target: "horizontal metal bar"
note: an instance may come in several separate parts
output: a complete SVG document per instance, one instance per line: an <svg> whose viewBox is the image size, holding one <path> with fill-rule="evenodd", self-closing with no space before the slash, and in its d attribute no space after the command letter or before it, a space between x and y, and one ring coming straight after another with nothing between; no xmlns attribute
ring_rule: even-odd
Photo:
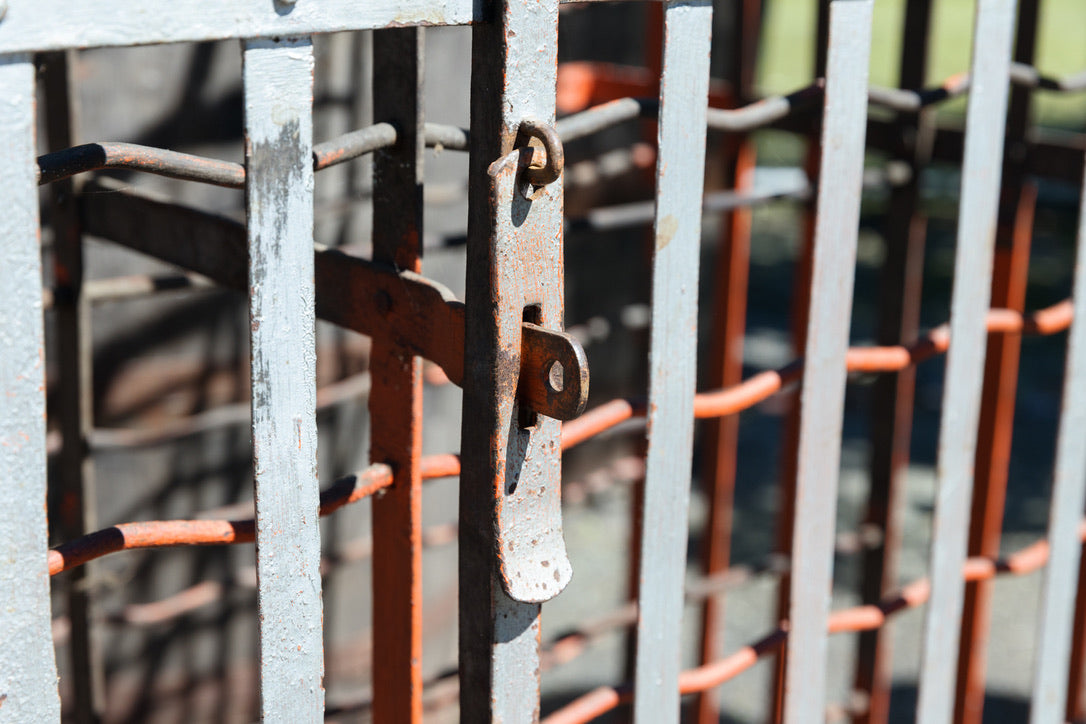
<svg viewBox="0 0 1086 724"><path fill-rule="evenodd" d="M803 366L794 362L781 370L758 375L732 388L700 393L695 398L694 417L703 418L731 414L750 408L799 378ZM943 324L911 345L873 348L852 348L845 360L850 372L896 371L946 352L951 342L947 327ZM628 420L644 415L644 404L619 398L596 408L577 419L566 423L562 427L561 448L567 450ZM990 310L988 318L989 332L1018 332L1027 334L1050 335L1066 330L1072 322L1072 301L1067 300L1027 315L1008 310ZM321 514L325 515L375 492L374 484L391 484L391 474L387 478L376 475L374 467L339 479L321 495ZM422 477L426 479L456 476L460 470L459 457L453 454L424 456L421 461ZM140 547L205 544L175 537L159 545L150 545L149 539L133 537L116 550ZM50 559L51 576L87 561L71 556L71 563L56 560L55 550ZM57 550L81 550L92 543L70 541ZM118 534L107 529L96 534L103 540L112 540ZM113 552L117 542L108 544L95 558ZM207 536L210 529L196 529L195 536ZM236 541L211 540L207 544Z"/></svg>
<svg viewBox="0 0 1086 724"><path fill-rule="evenodd" d="M98 304L132 299L169 291L184 291L215 288L214 282L201 275L190 273L183 274L145 275L134 275L86 281L83 286L83 293L89 302Z"/></svg>
<svg viewBox="0 0 1086 724"><path fill-rule="evenodd" d="M294 37L313 34L407 26L463 25L485 19L487 10L481 0L351 0L212 0L101 0L94 2L63 0L7 0L7 12L0 17L0 54L112 46L123 46L249 38Z"/></svg>
<svg viewBox="0 0 1086 724"><path fill-rule="evenodd" d="M142 171L174 178L240 189L244 186L244 169L241 164L128 143L97 142L39 156L39 184L50 183L79 173L106 168L120 168ZM797 114L818 109L824 94L824 82L819 81L786 95L768 97L736 109L708 108L707 127L716 132L739 133L781 124L790 130L804 131L789 120ZM635 118L655 119L658 112L658 99L622 98L567 116L555 125L563 142L580 139ZM314 145L314 170L319 171L397 143L396 129L389 123L381 123ZM937 86L917 91L873 86L868 89L868 103L900 112L913 112L942 101L962 96L969 90L969 74L956 74ZM1074 92L1086 90L1086 72L1059 79L1043 78L1033 67L1017 63L1012 78L1019 86ZM467 151L470 137L468 129L430 122L425 125L425 145L446 150ZM1028 146L1031 150L1039 145L1046 158L1031 164L1031 171L1045 176L1049 156L1060 156L1060 167L1069 165L1062 146L1039 139ZM954 143L936 146L936 156L941 158L961 146L960 138ZM1078 177L1083 162L1080 157L1069 162L1075 167L1060 173L1061 177ZM960 137L960 129L940 129L938 140ZM878 121L871 121L871 128L882 128ZM876 134L873 140L880 141L882 135Z"/></svg>
<svg viewBox="0 0 1086 724"><path fill-rule="evenodd" d="M168 177L195 181L232 188L243 188L245 178L244 167L240 164L129 143L102 142L85 144L43 155L38 158L38 181L39 185L61 180L82 172L108 168L139 170Z"/></svg>
<svg viewBox="0 0 1086 724"><path fill-rule="evenodd" d="M463 379L464 329L464 307L445 287L422 276L319 247L315 259L317 317L369 336L380 335L441 366L451 381L460 385ZM86 185L81 204L86 233L102 237L209 278L227 287L246 291L247 256L244 224L156 199L147 194L123 190L123 185L100 178ZM588 395L588 369L582 346L568 335L524 322L519 396L539 413L561 420L574 418L583 410ZM550 365L557 360L564 369L563 391L554 393L545 383Z"/></svg>
<svg viewBox="0 0 1086 724"><path fill-rule="evenodd" d="M84 172L109 168L136 170L172 178L240 189L245 185L245 169L241 164L163 149L122 142L95 142L38 156L38 185L51 183ZM313 168L318 171L346 162L379 149L394 146L397 141L396 128L388 123L379 123L313 146ZM426 142L428 146L456 150L467 150L468 131L459 127L437 124L426 124Z"/></svg>
<svg viewBox="0 0 1086 724"><path fill-rule="evenodd" d="M248 543L255 541L255 520L250 517L245 519L227 520L199 519L124 523L109 527L65 543L50 551L48 555L49 575L55 575L109 554L126 550L201 545L222 545ZM324 517L343 507L375 494L392 484L392 472L388 466L378 464L338 479L320 495L319 515Z"/></svg>
<svg viewBox="0 0 1086 724"><path fill-rule="evenodd" d="M790 636L784 624L772 632L719 660L683 671L679 678L679 694L689 695L717 687L751 668L763 657L781 651ZM827 628L829 634L852 633L876 629L886 624L891 617L901 612L922 606L930 596L929 580L922 577L883 597L877 605L862 605L832 612ZM972 557L965 561L960 574L963 582L977 582L1003 575L1023 576L1035 572L1045 565L1049 554L1047 541L1040 540L1002 558ZM632 688L628 685L599 687L554 712L543 720L543 724L581 724L602 715L632 698ZM1078 528L1078 541L1086 541L1086 520Z"/></svg>

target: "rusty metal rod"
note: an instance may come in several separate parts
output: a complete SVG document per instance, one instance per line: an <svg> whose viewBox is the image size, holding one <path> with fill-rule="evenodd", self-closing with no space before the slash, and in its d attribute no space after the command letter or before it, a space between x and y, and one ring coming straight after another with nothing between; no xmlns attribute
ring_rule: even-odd
<svg viewBox="0 0 1086 724"><path fill-rule="evenodd" d="M788 637L788 627L785 621L779 628L758 640L715 662L686 670L680 675L679 688L682 695L698 693L718 686L750 668L764 655L781 650ZM827 629L830 634L862 632L879 628L894 614L923 605L930 595L930 584L927 578L921 578L882 598L878 605L863 605L832 612ZM970 582L987 580L1001 574L1025 575L1040 569L1048 560L1049 548L1047 540L1040 540L1002 558L978 556L967 559L962 570L963 581ZM601 715L630 700L632 688L627 685L599 687L545 718L543 724L581 724ZM1086 540L1086 519L1079 527L1079 540Z"/></svg>
<svg viewBox="0 0 1086 724"><path fill-rule="evenodd" d="M244 188L246 173L242 164L129 143L115 142L96 142L38 156L38 184L43 185L84 172L109 168L127 169L230 188ZM726 132L745 132L764 127L800 111L816 107L823 97L824 81L820 80L786 95L768 97L736 109L708 109L707 125L710 130ZM635 118L655 118L659 103L654 99L622 98L568 116L555 125L564 142L581 138ZM314 169L319 171L397 143L397 131L391 123L379 123L313 146ZM951 76L938 86L914 91L891 88L871 87L868 91L869 103L895 111L914 111L965 94L970 86L968 73L959 73ZM1012 65L1011 82L1020 87L1066 93L1086 91L1086 71L1059 78L1043 76L1034 67L1021 63ZM426 123L425 142L428 147L462 151L468 149L469 131L453 125Z"/></svg>
<svg viewBox="0 0 1086 724"><path fill-rule="evenodd" d="M190 545L211 545L250 542L253 534L252 519L235 521L215 520L156 521L119 524L68 542L49 552L50 575L73 568L105 555L123 550ZM736 414L768 398L787 385L800 379L803 364L801 358L780 369L760 373L733 387L697 394L693 414L700 419ZM911 345L849 349L846 361L848 371L872 373L896 371L946 352L951 340L945 325L936 328ZM562 449L567 450L627 420L644 415L644 404L618 398L562 425ZM1048 335L1066 330L1071 323L1072 311L1071 300L1066 300L1027 315L1000 309L989 310L988 331ZM391 484L391 473L387 467L378 465L338 480L321 495L321 516L375 493ZM423 457L420 464L422 479L457 476L461 470L459 456L451 453Z"/></svg>

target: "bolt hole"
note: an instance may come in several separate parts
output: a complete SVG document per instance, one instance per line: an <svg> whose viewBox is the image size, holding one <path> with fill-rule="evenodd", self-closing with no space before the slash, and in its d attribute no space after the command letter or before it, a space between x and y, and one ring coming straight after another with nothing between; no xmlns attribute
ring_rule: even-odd
<svg viewBox="0 0 1086 724"><path fill-rule="evenodd" d="M550 366L547 377L547 384L551 391L555 393L561 393L564 389L564 367L560 361L555 360Z"/></svg>

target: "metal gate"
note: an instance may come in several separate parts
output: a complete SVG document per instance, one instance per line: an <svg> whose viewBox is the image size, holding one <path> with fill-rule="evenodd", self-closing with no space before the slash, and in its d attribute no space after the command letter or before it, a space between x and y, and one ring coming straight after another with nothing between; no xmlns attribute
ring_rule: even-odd
<svg viewBox="0 0 1086 724"><path fill-rule="evenodd" d="M1031 719L1039 723L1081 719L1086 603L1077 602L1086 466L1086 328L1070 322L1086 310L1086 275L1076 274L1074 299L1025 314L1024 289L1032 210L1030 174L1080 181L1083 148L1033 139L1027 132L1029 92L1086 89L1086 78L1049 79L1031 67L1039 1L977 0L972 70L924 90L931 0L910 0L905 16L901 89L868 87L873 0L820 2L819 81L788 96L754 99L750 81L760 1L733 2L737 37L730 107L710 107L710 1L670 0L659 4L661 43L655 98L622 97L556 120L558 0L348 2L344 0L103 0L0 0L0 159L7 210L0 220L0 342L0 541L0 623L0 720L60 720L49 602L50 577L65 571L76 716L92 721L101 701L80 566L109 553L140 548L256 542L262 717L283 722L321 721L324 709L319 518L366 497L373 499L374 719L379 722L422 721L422 492L424 480L459 475L459 704L462 721L536 721L540 718L541 603L559 595L573 574L563 540L560 501L561 453L631 418L644 417L648 428L635 602L610 620L635 627L636 655L630 683L596 690L550 714L547 722L582 722L629 703L637 723L678 721L681 696L698 693L698 721L718 721L714 689L772 653L780 658L773 713L789 723L824 719L828 635L863 631L856 683L865 700L848 713L863 721L885 721L890 675L885 623L897 611L927 605L918 721L978 720L991 578L1046 568ZM244 291L249 299L256 518L147 521L88 531L89 391L88 309L95 298L140 294L167 283L150 279L83 284L82 236L108 239L185 269L170 285L216 284ZM648 398L600 404L587 413L589 363L579 342L563 330L563 145L638 117L657 121ZM120 143L75 144L71 126L72 49L238 39L243 53L245 164ZM785 449L781 549L790 554L781 589L780 628L720 659L715 598L727 585L737 414L803 380ZM773 126L810 136L807 265L797 278L796 333L801 359L740 381L750 206L769 200L751 192L752 130ZM1010 556L997 557L1019 337L1071 328L1048 538ZM321 489L316 476L315 318L372 336L370 409L374 420L370 467ZM878 373L870 524L880 540L865 553L864 606L830 611L843 402L848 373ZM907 457L914 365L947 354L930 577L896 587L902 466ZM423 150L437 146L470 152L466 293L463 303L421 272ZM880 347L848 347L865 148L885 149L905 175L893 188ZM374 29L373 125L322 143L313 141L313 34ZM950 322L919 336L917 267L924 242L918 179L927 162L962 155L962 177ZM373 259L313 246L313 173L374 153ZM701 666L679 671L694 419L717 420L708 437L712 464ZM422 111L422 25L473 25L470 130L426 123ZM731 211L710 375L719 389L695 392L698 274L702 211ZM77 174L104 168L125 168L246 191L246 222L236 222ZM460 454L422 456L422 359L436 363L465 392ZM60 377L56 528L67 542L48 549L43 304L55 309ZM729 135L726 157L735 188L704 197L705 130ZM50 185L56 286L43 292L37 186ZM929 107L968 92L965 131L937 128ZM36 59L41 66L49 153L37 155ZM578 650L589 636L581 630L547 645ZM868 119L869 106L889 110L892 120ZM1080 226L1077 259L1086 253L1086 226Z"/></svg>

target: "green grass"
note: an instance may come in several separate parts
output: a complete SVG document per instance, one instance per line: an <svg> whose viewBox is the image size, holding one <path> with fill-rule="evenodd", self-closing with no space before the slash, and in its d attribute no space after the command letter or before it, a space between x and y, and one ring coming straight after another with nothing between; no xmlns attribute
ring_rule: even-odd
<svg viewBox="0 0 1086 724"><path fill-rule="evenodd" d="M765 93L787 92L807 84L812 78L817 0L769 0L758 75L760 90ZM1059 76L1086 70L1086 46L1082 32L1086 25L1086 3L1082 0L1044 0L1036 66L1046 75ZM953 74L969 69L975 0L935 0L934 34L928 83L935 84ZM896 86L900 53L902 18L906 0L876 0L871 60L871 84ZM1058 95L1042 91L1036 95L1034 119L1041 124L1079 131L1086 127L1086 94ZM966 100L960 99L940 107L940 114L962 116Z"/></svg>

